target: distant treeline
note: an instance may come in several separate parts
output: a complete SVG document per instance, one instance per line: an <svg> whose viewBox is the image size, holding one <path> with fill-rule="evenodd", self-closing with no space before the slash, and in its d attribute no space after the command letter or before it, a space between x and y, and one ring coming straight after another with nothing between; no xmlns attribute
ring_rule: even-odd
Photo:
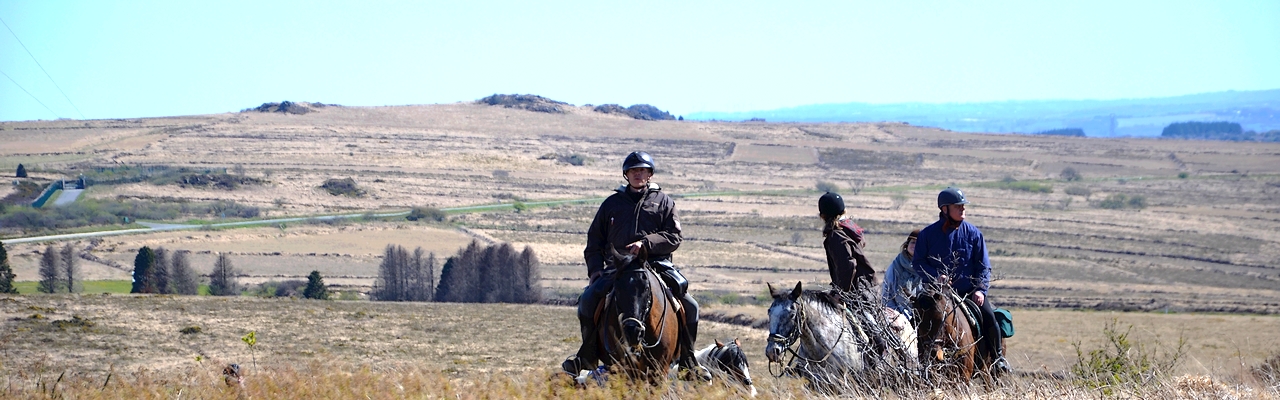
<svg viewBox="0 0 1280 400"><path fill-rule="evenodd" d="M1064 128L1060 129L1055 129L1038 132L1034 134L1041 135L1073 136L1083 137L1086 136L1084 131L1080 128Z"/></svg>
<svg viewBox="0 0 1280 400"><path fill-rule="evenodd" d="M542 290L540 284L540 264L530 246L519 252L509 243L485 246L473 240L468 246L460 250L455 256L448 258L440 268L439 283L434 282L437 263L435 253L428 254L420 246L411 253L402 246L388 245L370 299L384 301L425 301L491 303L536 303L542 301Z"/></svg>
<svg viewBox="0 0 1280 400"><path fill-rule="evenodd" d="M1246 141L1276 142L1280 140L1280 130L1275 130L1264 132L1244 131L1239 123L1229 122L1193 122L1172 123L1163 129L1161 136L1165 138Z"/></svg>

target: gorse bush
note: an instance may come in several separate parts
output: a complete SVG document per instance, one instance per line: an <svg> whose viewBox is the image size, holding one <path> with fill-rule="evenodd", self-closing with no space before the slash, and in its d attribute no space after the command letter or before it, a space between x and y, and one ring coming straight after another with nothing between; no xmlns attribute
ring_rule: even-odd
<svg viewBox="0 0 1280 400"><path fill-rule="evenodd" d="M1064 192L1069 195L1076 196L1088 197L1093 193L1089 188L1082 186L1070 186L1065 189Z"/></svg>
<svg viewBox="0 0 1280 400"><path fill-rule="evenodd" d="M361 197L366 194L365 190L358 188L354 179L350 178L339 179L335 178L331 178L326 180L320 187L332 195L338 196L339 195L351 197Z"/></svg>
<svg viewBox="0 0 1280 400"><path fill-rule="evenodd" d="M1088 387L1101 388L1123 384L1143 384L1168 375L1179 363L1187 350L1187 343L1185 337L1180 337L1176 346L1164 351L1158 351L1159 343L1153 345L1139 342L1131 336L1133 325L1120 330L1118 320L1113 320L1104 325L1103 332L1106 342L1096 349L1085 350L1080 342L1073 343L1078 359L1071 369L1078 381Z"/></svg>
<svg viewBox="0 0 1280 400"><path fill-rule="evenodd" d="M431 207L414 207L406 217L407 220L412 221L420 221L418 220L441 222L445 221L448 217L447 213L437 208Z"/></svg>
<svg viewBox="0 0 1280 400"><path fill-rule="evenodd" d="M1135 195L1131 197L1124 194L1111 194L1105 199L1096 203L1096 207L1106 209L1123 209L1127 208L1142 209L1147 207L1147 201L1145 197L1140 195Z"/></svg>
<svg viewBox="0 0 1280 400"><path fill-rule="evenodd" d="M1029 181L1017 181L1011 177L1007 177L996 186L999 188L1007 190L1020 191L1038 193L1052 193L1053 189L1052 185Z"/></svg>
<svg viewBox="0 0 1280 400"><path fill-rule="evenodd" d="M819 181L815 184L815 188L820 192L828 192L835 193L840 189L837 185L831 182L825 181Z"/></svg>

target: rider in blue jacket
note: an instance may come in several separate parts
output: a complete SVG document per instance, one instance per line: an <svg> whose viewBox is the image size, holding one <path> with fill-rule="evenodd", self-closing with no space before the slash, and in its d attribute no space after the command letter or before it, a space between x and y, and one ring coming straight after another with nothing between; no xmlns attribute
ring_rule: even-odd
<svg viewBox="0 0 1280 400"><path fill-rule="evenodd" d="M992 305L987 295L990 283L991 267L983 235L978 228L965 220L965 205L970 204L959 189L949 187L938 195L938 204L940 209L939 220L920 231L913 258L913 269L925 283L937 280L949 280L956 292L971 299L979 306L982 320L980 326L982 333L980 348L993 360L992 367L999 371L1007 371L1008 367L1001 353L1002 337L995 318Z"/></svg>

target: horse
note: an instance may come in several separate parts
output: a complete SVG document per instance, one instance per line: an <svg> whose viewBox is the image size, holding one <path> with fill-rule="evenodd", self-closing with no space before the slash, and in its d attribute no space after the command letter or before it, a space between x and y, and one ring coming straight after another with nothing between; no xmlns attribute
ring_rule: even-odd
<svg viewBox="0 0 1280 400"><path fill-rule="evenodd" d="M720 375L726 376L734 382L740 384L749 391L750 397L754 397L758 394L750 375L748 361L742 349L739 341L736 339L726 344L717 339L715 343L695 352L695 358L699 364Z"/></svg>
<svg viewBox="0 0 1280 400"><path fill-rule="evenodd" d="M764 346L764 354L769 360L769 372L773 373L773 363L782 365L776 376L789 373L809 379L810 385L825 391L835 391L841 388L869 387L874 372L891 371L881 367L905 367L911 347L900 344L913 340L911 329L903 329L899 332L891 332L891 323L881 321L885 314L868 311L875 308L849 310L837 292L825 291L805 291L798 281L793 291L779 291L769 284L769 292L773 297L773 303L769 308L769 344ZM877 353L877 347L900 354L901 363L894 363L882 353ZM897 325L910 326L899 313ZM791 362L783 362L783 353L791 353Z"/></svg>
<svg viewBox="0 0 1280 400"><path fill-rule="evenodd" d="M662 282L643 256L623 255L612 249L617 275L613 290L597 310L596 315L600 346L599 353L607 369L621 371L633 378L646 379L653 383L663 380L680 351L679 336L684 325L684 311L670 291Z"/></svg>
<svg viewBox="0 0 1280 400"><path fill-rule="evenodd" d="M917 328L919 361L924 368L926 376L931 376L935 373L942 377L968 382L974 375L976 365L980 365L985 356L979 354L976 333L973 329L968 315L960 305L961 300L950 285L935 283L925 285L912 299L913 307L920 320Z"/></svg>

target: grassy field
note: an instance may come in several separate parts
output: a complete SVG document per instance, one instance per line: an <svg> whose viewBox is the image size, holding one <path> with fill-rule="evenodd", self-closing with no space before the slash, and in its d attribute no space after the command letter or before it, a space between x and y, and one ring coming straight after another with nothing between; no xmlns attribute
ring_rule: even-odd
<svg viewBox="0 0 1280 400"><path fill-rule="evenodd" d="M707 309L764 317L759 304L765 282L823 284L827 278L815 205L818 181L836 185L846 199L849 215L866 230L868 259L882 272L907 233L937 220L936 192L949 185L962 187L972 203L968 219L985 232L994 268L992 302L1018 310L1019 334L1011 343L1019 369L1061 375L1074 359L1073 341L1097 338L1104 322L1117 318L1166 341L1185 331L1197 347L1181 372L1211 376L1219 382L1244 382L1241 371L1276 349L1274 319L1280 309L1280 175L1280 144L1138 139L1111 139L959 133L895 123L794 124L632 120L576 109L557 115L460 103L401 107L331 107L304 115L245 113L129 120L0 122L0 168L22 162L39 179L61 179L104 168L221 170L265 181L224 190L150 179L91 187L84 197L129 203L206 204L222 201L260 209L262 218L438 207L497 205L453 214L444 222L375 221L307 222L268 227L147 233L70 242L86 254L81 264L84 281L128 281L133 258L141 246L190 251L194 269L208 271L218 253L229 254L246 284L299 279L314 269L345 291L368 292L376 276L382 250L388 244L425 248L443 259L471 240L506 241L534 248L544 265L542 278L549 297L568 301L586 284L581 252L595 205L588 203L515 208L516 203L605 197L621 182L617 164L630 150L649 150L660 164L654 180L675 196L686 240L674 257ZM344 383L348 378L317 372L336 364L343 373L383 376L427 387L442 382L466 386L480 382L448 368L509 371L520 390L553 390L526 377L550 370L571 345L571 334L536 338L537 358L482 341L469 351L491 355L480 362L441 342L410 346L382 335L432 329L443 322L418 319L418 328L384 328L372 325L315 332L313 347L281 350L288 360L265 368L286 383L302 369ZM412 312L380 309L386 304L327 302L324 311L284 300L174 299L89 295L112 290L96 289L77 297L57 297L59 310L96 304L103 325L112 312L177 309L169 321L198 321L227 314L216 330L229 350L247 329L276 334L262 325L324 314L329 321L348 321L347 315L384 313L413 321ZM105 371L112 365L153 365L162 371L204 371L186 360L131 346L128 351L74 357L84 370ZM20 285L32 285L45 243L6 245ZM334 196L319 187L326 179L350 177L364 196ZM481 306L404 305L424 313L472 314ZM762 348L762 333L723 325L715 335L741 335ZM71 345L62 350L20 353L53 361L82 351ZM360 372L365 364L408 359L404 367ZM89 342L106 349L130 338L109 335ZM446 332L455 342L481 334L460 328ZM532 310L528 314L571 327L571 321ZM209 304L266 308L249 314ZM586 159L582 166L557 160L569 153ZM23 230L0 226L0 236L23 236ZM1228 336L1197 329L1230 325ZM1083 178L1068 181L1060 173L1069 166ZM208 220L206 215L182 215L175 220ZM6 320L15 330L30 320ZM170 344L177 354L191 349Z"/></svg>
<svg viewBox="0 0 1280 400"><path fill-rule="evenodd" d="M281 390L304 381L304 390L342 398L341 393L376 393L377 398L413 397L457 393L470 399L490 396L543 397L542 392L609 397L612 389L576 392L551 378L562 358L577 348L577 333L563 328L575 324L573 308L560 306L328 301L199 296L63 294L0 297L0 311L7 334L1 336L0 366L8 378L7 396L36 397L49 394L49 384L65 373L69 379L62 389L68 397L106 397L147 393L144 397L166 397L181 392L217 397L236 394L220 386L218 372L228 363L239 363L248 377L245 390L254 395L299 397ZM1249 397L1277 395L1249 371L1275 352L1280 318L1255 316L1015 310L1019 334L1009 341L1009 353L1020 375L992 392L970 387L985 397L1023 398L1017 394L1028 389L1047 390L1041 397L1086 397L1097 394L1069 380L1047 378L1076 360L1072 343L1080 343L1087 350L1103 345L1102 329L1110 320L1134 327L1134 341L1164 350L1182 336L1190 343L1186 359L1168 376L1153 384L1126 388L1149 396L1176 392L1182 380L1207 379L1209 383L1190 393L1204 397L1216 393L1253 393ZM703 337L742 341L759 388L765 398L791 398L806 395L795 380L770 377L763 353L767 331L706 321ZM730 387L677 385L669 390L681 396L721 398L739 396ZM251 349L240 338L253 331L258 341ZM929 396L933 390L924 388L908 398ZM1218 327L1231 327L1231 335L1220 335ZM110 373L113 377L105 392L99 392ZM950 395L962 395L966 390L949 390Z"/></svg>

